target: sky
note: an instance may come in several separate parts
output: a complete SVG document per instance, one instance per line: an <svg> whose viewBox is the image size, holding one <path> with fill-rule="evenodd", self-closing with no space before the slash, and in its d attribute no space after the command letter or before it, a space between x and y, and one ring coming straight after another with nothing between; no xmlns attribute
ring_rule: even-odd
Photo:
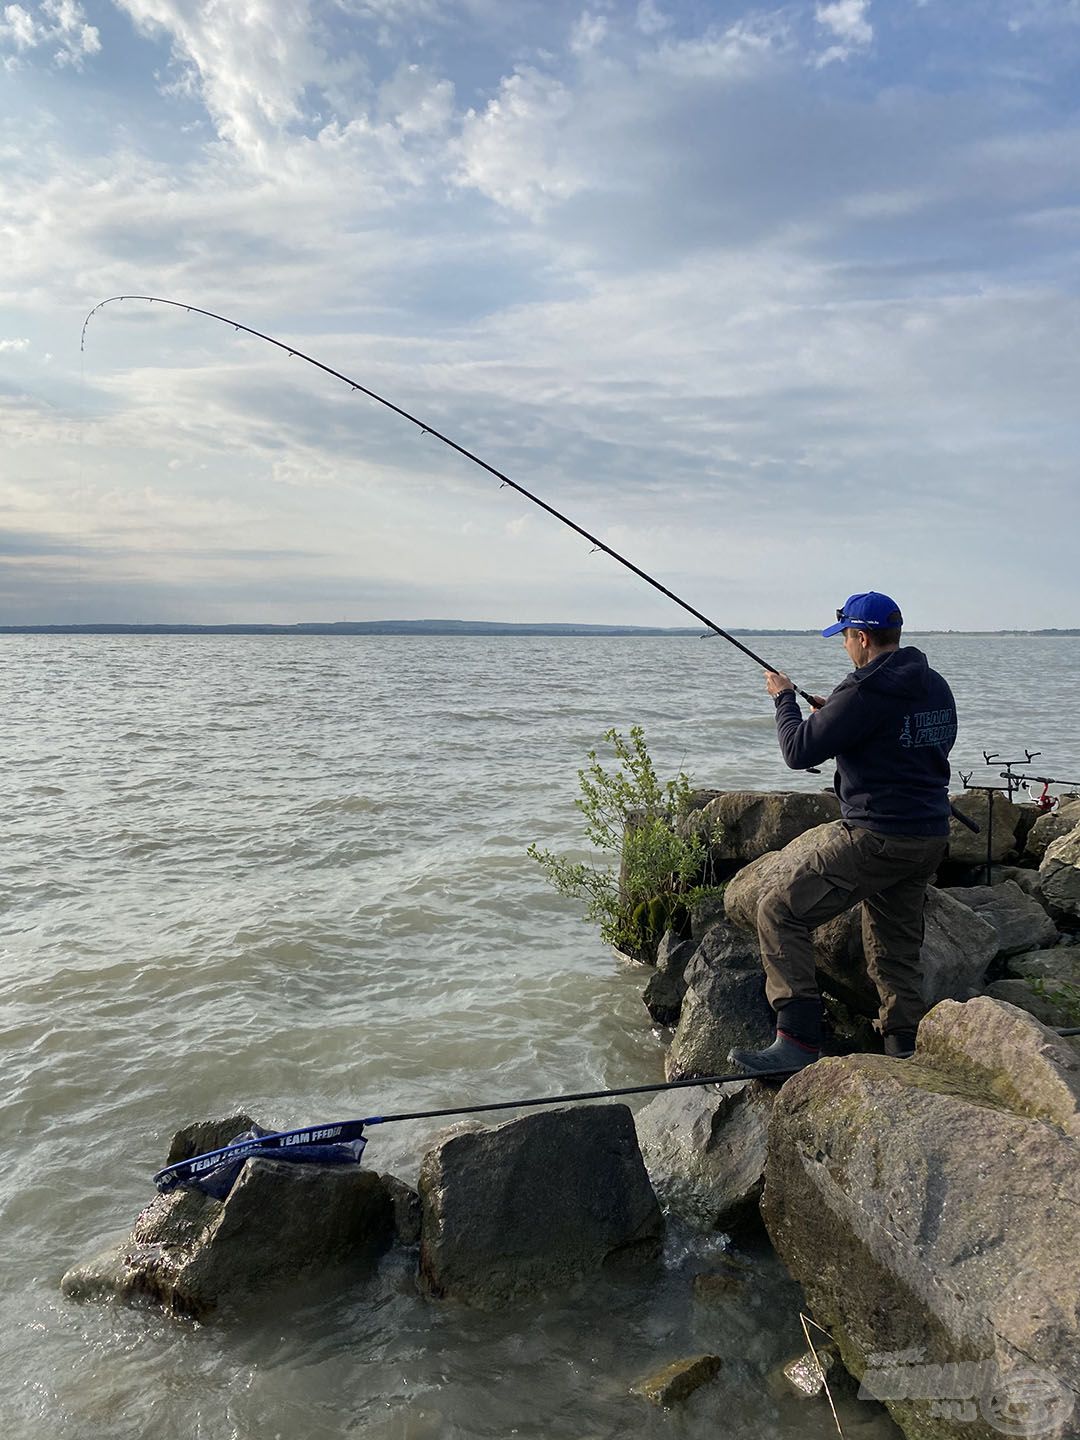
<svg viewBox="0 0 1080 1440"><path fill-rule="evenodd" d="M566 513L724 627L823 627L848 594L874 588L894 596L915 629L1080 626L1080 0L798 0L777 6L656 0L0 0L0 623L302 621L423 617L682 625L685 613L554 520L418 429L310 366L228 327L182 311L125 300L83 317L108 296L149 293L208 308L291 343L437 427Z"/></svg>

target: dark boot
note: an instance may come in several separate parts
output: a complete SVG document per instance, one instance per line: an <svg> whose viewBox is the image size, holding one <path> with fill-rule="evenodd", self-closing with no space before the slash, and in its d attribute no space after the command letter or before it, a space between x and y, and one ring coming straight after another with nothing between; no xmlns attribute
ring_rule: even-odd
<svg viewBox="0 0 1080 1440"><path fill-rule="evenodd" d="M912 1058L915 1052L916 1034L915 1029L899 1029L884 1034L884 1052L887 1056L904 1059Z"/></svg>
<svg viewBox="0 0 1080 1440"><path fill-rule="evenodd" d="M808 1044L778 1029L776 1037L771 1045L761 1050L753 1051L734 1048L729 1052L729 1061L752 1074L769 1074L792 1073L808 1066L819 1058L820 1050L818 1046Z"/></svg>

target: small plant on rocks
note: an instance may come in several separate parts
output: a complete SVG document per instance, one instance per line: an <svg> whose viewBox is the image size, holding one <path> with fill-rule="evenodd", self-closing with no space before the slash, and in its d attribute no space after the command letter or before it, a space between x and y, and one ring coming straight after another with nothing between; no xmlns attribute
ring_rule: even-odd
<svg viewBox="0 0 1080 1440"><path fill-rule="evenodd" d="M618 867L601 868L559 856L534 844L528 850L560 893L586 902L585 919L598 923L603 940L636 959L652 961L663 933L670 928L681 930L688 924L687 904L700 893L708 857L709 837L700 833L682 836L675 825L686 812L692 789L690 779L681 771L674 779L660 783L641 726L633 726L627 738L612 728L603 737L614 753L615 767L607 770L595 750L587 752L588 765L578 772L581 796L574 802L584 817L586 836L595 849L618 857Z"/></svg>

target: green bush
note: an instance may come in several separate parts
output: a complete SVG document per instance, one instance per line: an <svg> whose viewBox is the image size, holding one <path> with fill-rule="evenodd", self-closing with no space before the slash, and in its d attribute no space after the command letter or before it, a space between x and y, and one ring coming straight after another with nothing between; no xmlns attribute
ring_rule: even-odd
<svg viewBox="0 0 1080 1440"><path fill-rule="evenodd" d="M542 866L550 882L561 894L586 901L586 920L599 923L602 939L625 953L642 960L653 961L660 938L667 929L685 930L689 922L687 905L700 890L708 854L709 837L701 833L685 838L675 832L676 821L686 812L692 789L690 779L682 772L662 785L659 781L640 726L634 726L628 739L612 728L603 737L612 748L617 767L607 771L594 750L588 752L588 765L578 772L581 796L574 802L584 816L586 837L596 849L618 856L619 866L605 869L571 861L531 844L527 853Z"/></svg>

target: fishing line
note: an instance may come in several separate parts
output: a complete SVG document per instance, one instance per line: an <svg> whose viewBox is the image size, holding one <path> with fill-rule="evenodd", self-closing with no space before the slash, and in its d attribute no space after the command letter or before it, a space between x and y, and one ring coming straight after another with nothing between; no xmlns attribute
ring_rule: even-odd
<svg viewBox="0 0 1080 1440"><path fill-rule="evenodd" d="M336 369L295 347L233 319L196 306L157 296L131 294L108 297L93 308L83 321L80 349L84 354L88 324L92 317L107 305L128 300L164 305L209 318L274 346L292 357L299 358L390 410L474 463L579 534L596 549L608 555L685 610L715 634L726 640L770 674L781 673L767 661L634 563L538 496L463 446L401 407ZM814 698L795 685L795 692L814 707Z"/></svg>

